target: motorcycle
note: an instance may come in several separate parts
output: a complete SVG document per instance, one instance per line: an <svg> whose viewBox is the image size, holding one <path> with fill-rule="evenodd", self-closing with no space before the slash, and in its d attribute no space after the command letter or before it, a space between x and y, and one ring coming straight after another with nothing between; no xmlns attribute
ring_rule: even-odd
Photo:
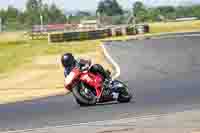
<svg viewBox="0 0 200 133"><path fill-rule="evenodd" d="M100 74L95 74L91 72L87 69L86 70L82 70L78 68L74 68L72 71L73 73L74 79L68 90L72 92L74 97L75 97L76 102L81 106L84 106L95 105L98 103L102 103L114 101L117 101L121 103L125 103L130 101L132 97L132 96L129 91L129 88L122 82L118 80L108 79L104 79L104 77ZM110 74L110 73L108 70L107 72Z"/></svg>

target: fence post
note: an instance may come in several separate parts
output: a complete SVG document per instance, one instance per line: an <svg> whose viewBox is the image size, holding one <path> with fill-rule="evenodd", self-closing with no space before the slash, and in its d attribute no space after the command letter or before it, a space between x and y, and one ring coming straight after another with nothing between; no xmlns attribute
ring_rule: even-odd
<svg viewBox="0 0 200 133"><path fill-rule="evenodd" d="M111 28L111 30L112 36L116 36L116 32L115 28Z"/></svg>
<svg viewBox="0 0 200 133"><path fill-rule="evenodd" d="M0 32L2 32L2 18L0 16Z"/></svg>
<svg viewBox="0 0 200 133"><path fill-rule="evenodd" d="M123 36L127 35L126 27L125 26L121 28L122 32L122 35L125 35Z"/></svg>
<svg viewBox="0 0 200 133"><path fill-rule="evenodd" d="M48 33L48 43L51 43L51 33Z"/></svg>

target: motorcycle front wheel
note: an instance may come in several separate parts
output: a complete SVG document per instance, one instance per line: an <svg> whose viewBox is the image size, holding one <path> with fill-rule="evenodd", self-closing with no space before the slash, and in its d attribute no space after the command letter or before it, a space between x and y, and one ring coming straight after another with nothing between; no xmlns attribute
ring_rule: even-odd
<svg viewBox="0 0 200 133"><path fill-rule="evenodd" d="M81 106L86 106L95 105L97 101L96 98L96 97L93 91L92 92L92 88L91 88L85 84L81 82L75 86L72 90L72 92L75 98L77 103Z"/></svg>

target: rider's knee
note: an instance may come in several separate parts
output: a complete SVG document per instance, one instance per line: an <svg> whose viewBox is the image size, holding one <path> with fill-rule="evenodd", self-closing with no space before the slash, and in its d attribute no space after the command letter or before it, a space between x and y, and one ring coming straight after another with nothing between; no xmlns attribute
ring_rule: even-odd
<svg viewBox="0 0 200 133"><path fill-rule="evenodd" d="M91 66L90 71L90 72L95 73L104 73L104 68L99 64L95 64Z"/></svg>

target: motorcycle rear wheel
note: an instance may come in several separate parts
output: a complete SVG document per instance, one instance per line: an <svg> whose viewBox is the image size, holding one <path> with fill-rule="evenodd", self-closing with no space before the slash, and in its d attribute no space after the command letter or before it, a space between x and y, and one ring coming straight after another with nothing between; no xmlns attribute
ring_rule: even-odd
<svg viewBox="0 0 200 133"><path fill-rule="evenodd" d="M118 99L117 98L118 102L122 103L126 103L130 102L131 98L132 100L132 95L130 94L126 94L120 93Z"/></svg>
<svg viewBox="0 0 200 133"><path fill-rule="evenodd" d="M122 103L126 103L130 102L131 98L132 100L132 95L129 90L128 86L126 86L123 82L116 80L117 82L123 85L124 86L120 88L119 91L119 96L117 100L118 102Z"/></svg>

